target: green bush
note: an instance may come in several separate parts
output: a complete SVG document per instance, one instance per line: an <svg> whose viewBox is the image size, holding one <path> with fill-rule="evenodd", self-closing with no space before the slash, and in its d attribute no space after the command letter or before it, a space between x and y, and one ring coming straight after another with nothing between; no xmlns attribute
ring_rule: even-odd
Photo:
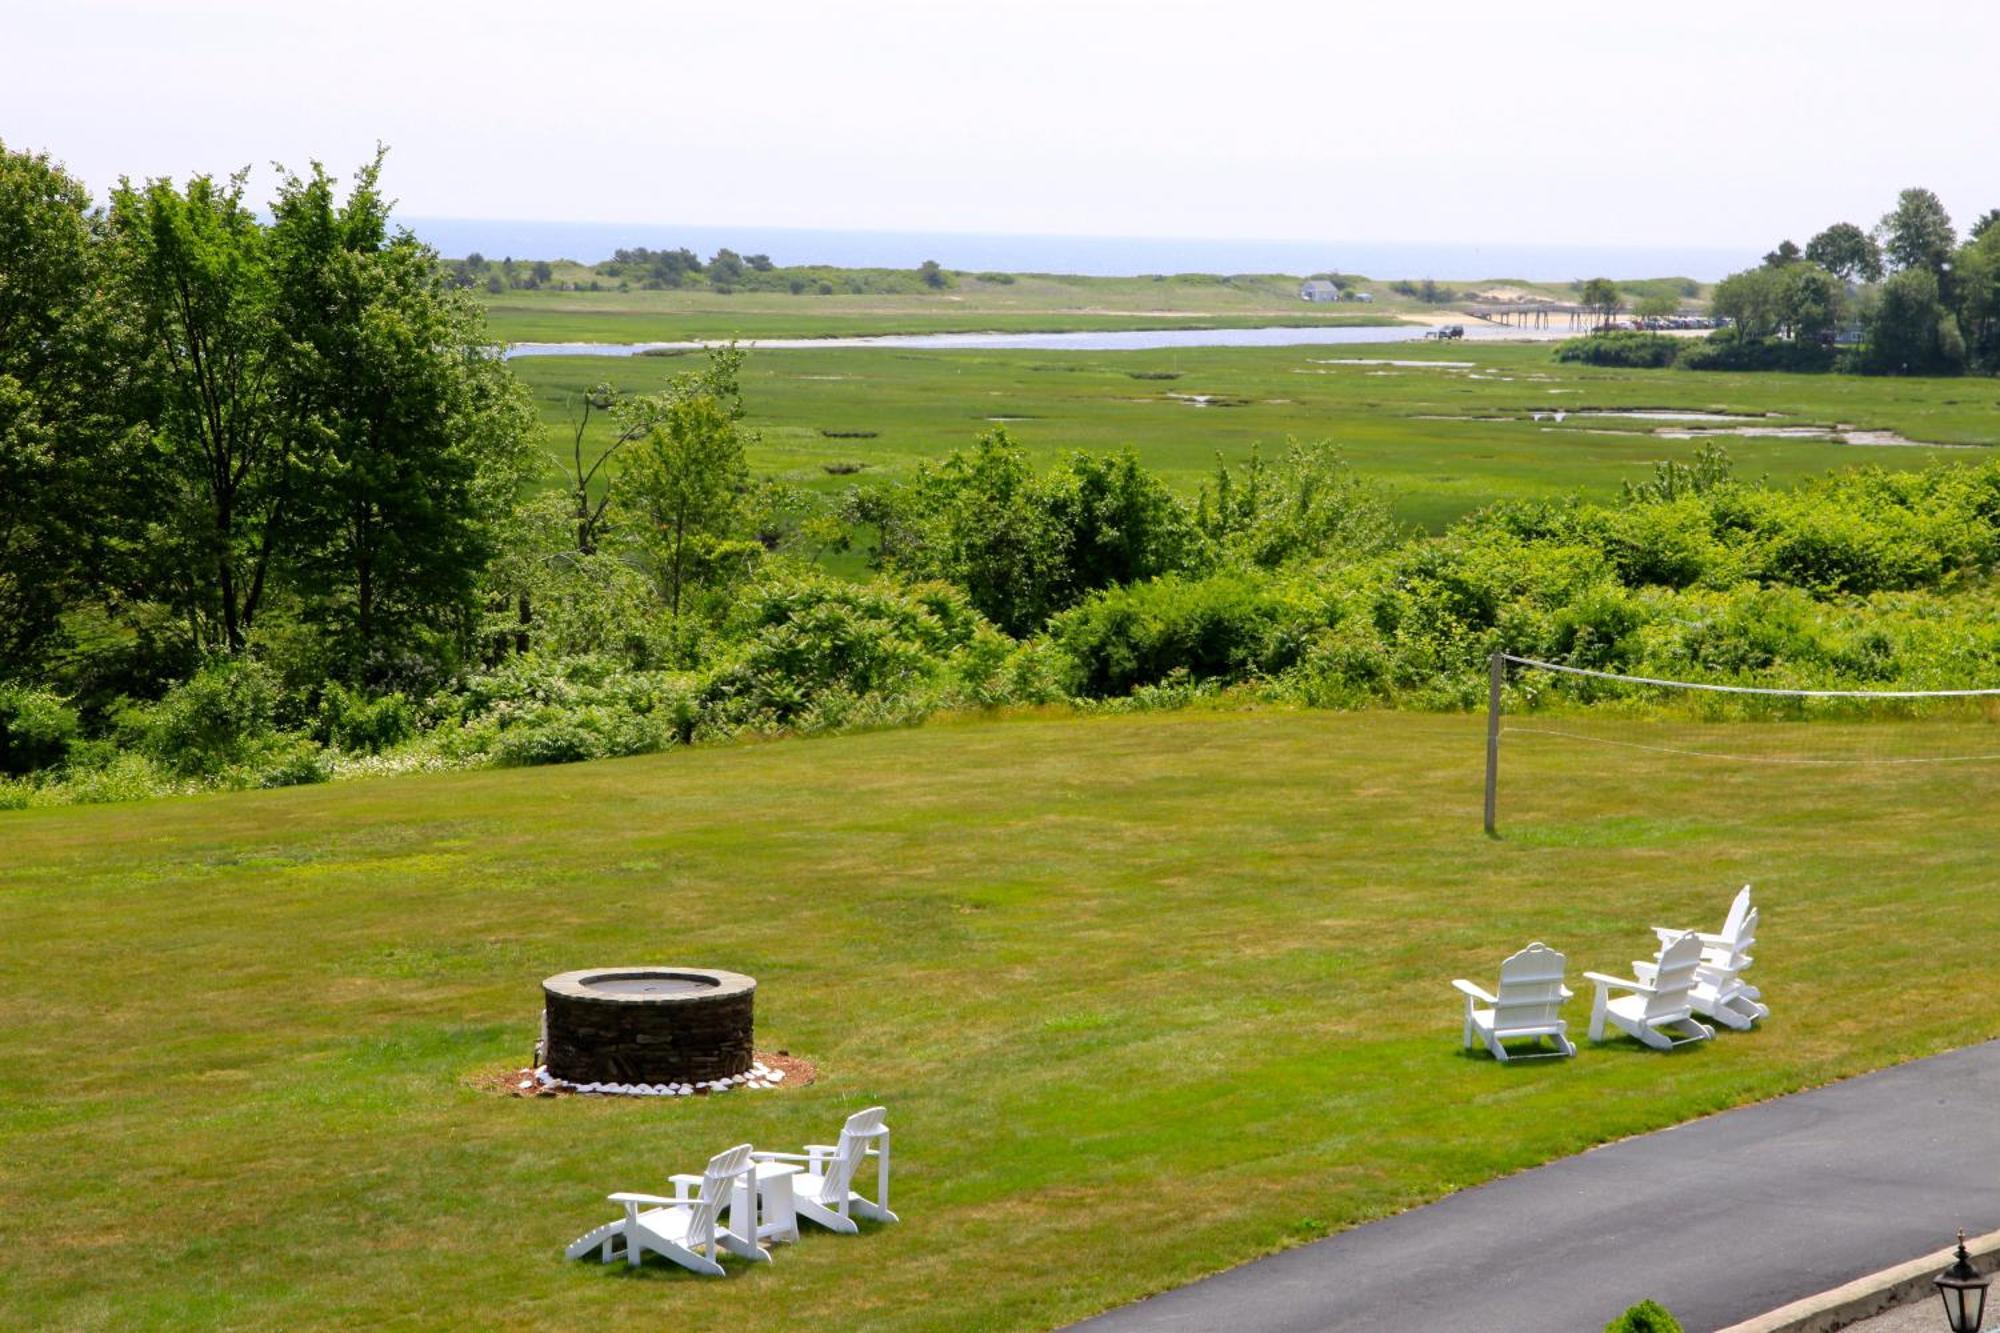
<svg viewBox="0 0 2000 1333"><path fill-rule="evenodd" d="M61 765L80 734L79 714L62 698L50 692L18 685L0 685L0 774L20 776Z"/></svg>
<svg viewBox="0 0 2000 1333"><path fill-rule="evenodd" d="M244 658L213 659L153 706L140 710L131 721L140 734L140 747L169 770L185 776L212 776L252 758L262 743L271 737L278 692L268 672L258 663Z"/></svg>
<svg viewBox="0 0 2000 1333"><path fill-rule="evenodd" d="M1681 369L1723 371L1776 371L1802 373L1818 373L1833 370L1836 360L1835 348L1816 342L1774 338L1740 337L1734 329L1721 329L1703 339L1686 341L1675 363Z"/></svg>
<svg viewBox="0 0 2000 1333"><path fill-rule="evenodd" d="M1685 340L1662 334L1631 331L1609 331L1566 340L1557 345L1555 352L1557 361L1611 367L1642 368L1659 368L1672 365L1683 348Z"/></svg>
<svg viewBox="0 0 2000 1333"><path fill-rule="evenodd" d="M361 693L347 689L336 682L329 685L322 697L314 732L323 743L345 751L375 753L408 739L417 732L416 710L401 693L393 693L371 699Z"/></svg>
<svg viewBox="0 0 2000 1333"><path fill-rule="evenodd" d="M1668 1310L1652 1300L1645 1300L1633 1306L1607 1325L1605 1333L1682 1333L1682 1326Z"/></svg>
<svg viewBox="0 0 2000 1333"><path fill-rule="evenodd" d="M1232 682L1284 670L1301 656L1312 632L1325 624L1327 608L1289 594L1289 590L1255 574L1232 571L1201 579L1172 576L1103 591L1052 621L1050 636L1071 662L1074 692L1094 697L1124 695L1141 686L1159 684L1178 674L1187 679Z"/></svg>

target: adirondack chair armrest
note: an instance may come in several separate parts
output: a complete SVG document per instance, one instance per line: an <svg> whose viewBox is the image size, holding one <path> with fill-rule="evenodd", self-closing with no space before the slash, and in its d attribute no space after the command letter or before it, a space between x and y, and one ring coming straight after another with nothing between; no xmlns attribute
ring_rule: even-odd
<svg viewBox="0 0 2000 1333"><path fill-rule="evenodd" d="M1451 984L1456 989L1468 997L1490 1005L1498 1003L1497 997L1491 994L1471 981L1464 979L1454 979Z"/></svg>
<svg viewBox="0 0 2000 1333"><path fill-rule="evenodd" d="M814 1160L809 1154L758 1150L752 1152L751 1156L754 1161L795 1161L806 1162Z"/></svg>
<svg viewBox="0 0 2000 1333"><path fill-rule="evenodd" d="M622 1204L668 1206L689 1202L684 1198L671 1198L647 1193L633 1192L617 1192L606 1196L609 1201Z"/></svg>
<svg viewBox="0 0 2000 1333"><path fill-rule="evenodd" d="M1583 975L1585 979L1592 981L1602 988L1621 989L1644 993L1651 993L1656 989L1654 985L1628 978L1621 978L1587 970Z"/></svg>
<svg viewBox="0 0 2000 1333"><path fill-rule="evenodd" d="M1566 1000L1574 997L1574 992L1565 985L1559 985L1558 990L1560 998Z"/></svg>
<svg viewBox="0 0 2000 1333"><path fill-rule="evenodd" d="M1656 926L1648 927L1660 940L1664 944L1679 936L1690 932L1683 928L1672 928Z"/></svg>

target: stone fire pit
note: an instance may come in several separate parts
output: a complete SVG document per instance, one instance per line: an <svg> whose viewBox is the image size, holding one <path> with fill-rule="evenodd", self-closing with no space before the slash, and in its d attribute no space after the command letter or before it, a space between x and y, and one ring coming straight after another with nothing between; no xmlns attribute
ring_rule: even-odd
<svg viewBox="0 0 2000 1333"><path fill-rule="evenodd" d="M550 1078L576 1085L698 1085L745 1076L752 1070L754 978L733 972L698 968L643 966L587 969L546 978L542 1064Z"/></svg>

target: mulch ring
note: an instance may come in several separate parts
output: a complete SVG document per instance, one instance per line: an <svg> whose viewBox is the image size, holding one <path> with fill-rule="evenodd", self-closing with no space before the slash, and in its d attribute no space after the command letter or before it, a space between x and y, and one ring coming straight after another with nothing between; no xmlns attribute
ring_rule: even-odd
<svg viewBox="0 0 2000 1333"><path fill-rule="evenodd" d="M589 1096L625 1096L630 1094L602 1093L580 1093L564 1086L546 1086L536 1081L533 1068L502 1067L478 1072L469 1079L471 1085L482 1092L525 1099ZM753 1060L771 1070L783 1072L784 1078L772 1087L755 1089L761 1091L785 1091L809 1085L816 1080L817 1068L813 1062L781 1050L776 1052L757 1051ZM696 1088L692 1096L719 1095L705 1088Z"/></svg>

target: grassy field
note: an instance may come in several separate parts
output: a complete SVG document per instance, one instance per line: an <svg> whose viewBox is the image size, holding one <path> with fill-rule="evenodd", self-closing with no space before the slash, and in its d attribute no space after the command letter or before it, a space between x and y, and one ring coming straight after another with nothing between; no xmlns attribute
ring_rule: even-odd
<svg viewBox="0 0 2000 1333"><path fill-rule="evenodd" d="M739 291L723 294L706 285L684 289L614 291L511 290L492 295L480 292L494 336L506 341L590 341L627 342L969 331L1049 331L1184 327L1394 323L1393 309L1415 310L1418 303L1383 292L1377 304L1311 304L1298 299L1298 279L1268 275L1226 279L1205 276L1108 278L1024 274L1005 284L963 275L953 288L936 292L833 294ZM591 276L583 269L562 272L575 282Z"/></svg>
<svg viewBox="0 0 2000 1333"><path fill-rule="evenodd" d="M1002 1328L1049 1326L1588 1145L2000 1033L2000 987L1985 985L1997 870L1983 813L2000 797L2000 767L1955 764L1843 770L1835 782L1782 766L1710 766L1646 752L1524 744L1509 751L1502 840L1478 834L1480 721L1462 716L1250 712L972 723L597 763L0 816L0 1000L6 1012L0 1288L15 1323L32 1327L568 1326ZM1572 968L1619 968L1649 945L1648 923L1708 921L1743 880L1757 882L1764 919L1757 973L1776 1013L1763 1030L1662 1057L1622 1039L1565 1063L1506 1066L1460 1055L1454 975L1489 979L1502 955L1537 937L1568 951ZM471 1086L481 1073L523 1062L535 1034L539 978L574 966L633 961L706 963L758 976L760 1042L819 1062L813 1087L689 1102L507 1100ZM902 1224L843 1239L823 1232L723 1281L563 1261L562 1245L611 1214L606 1191L656 1188L728 1143L824 1141L852 1108L890 1106Z"/></svg>
<svg viewBox="0 0 2000 1333"><path fill-rule="evenodd" d="M1190 494L1212 470L1217 453L1240 463L1257 441L1273 452L1289 437L1336 440L1360 470L1391 486L1403 517L1431 528L1494 499L1583 491L1603 495L1646 475L1656 459L1691 456L1696 442L1661 438L1645 420L1571 416L1561 425L1531 420L1531 411L1660 407L1782 415L1773 425L1845 424L1898 431L1912 440L1981 445L2000 443L1999 393L1989 381L1602 369L1557 364L1547 344L1407 344L1125 352L965 351L852 348L751 352L744 367L750 421L763 435L751 461L757 471L824 488L906 477L917 463L959 448L1002 421L1018 443L1048 459L1066 450L1135 447L1144 463ZM578 391L601 379L642 392L694 367L691 358L536 358L513 362L548 422L552 448L567 452L566 410ZM1786 482L1846 465L1913 467L1931 459L1978 459L1984 453L1762 438L1725 439L1743 474ZM859 474L833 476L829 465L866 464ZM1416 367L1367 363L1380 360L1416 361Z"/></svg>

